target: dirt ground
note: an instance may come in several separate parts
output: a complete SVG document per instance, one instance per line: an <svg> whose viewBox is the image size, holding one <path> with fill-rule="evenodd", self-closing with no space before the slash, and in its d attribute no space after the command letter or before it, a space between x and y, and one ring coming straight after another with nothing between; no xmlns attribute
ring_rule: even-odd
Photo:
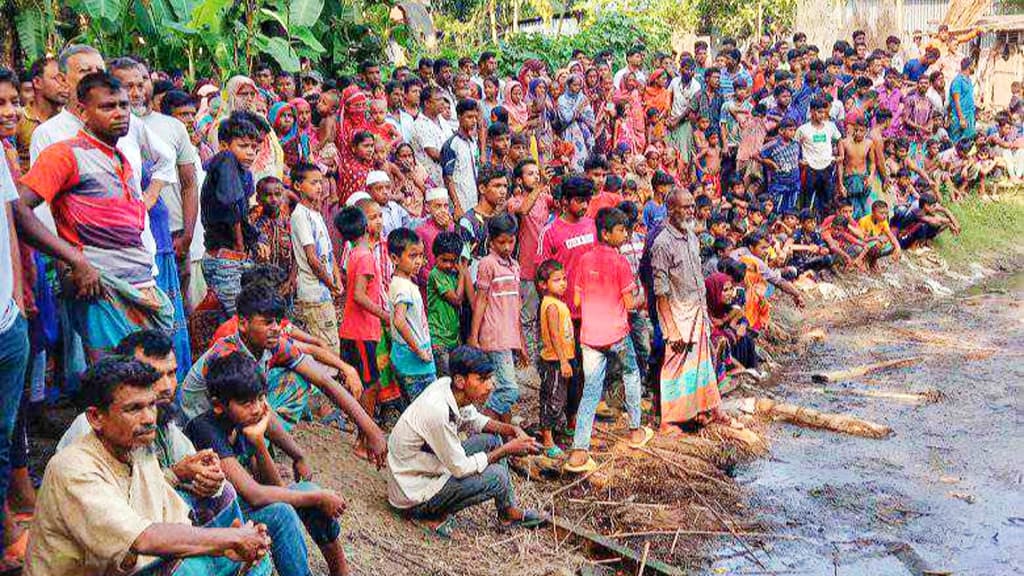
<svg viewBox="0 0 1024 576"><path fill-rule="evenodd" d="M655 438L645 454L631 449L617 441L626 430L622 423L598 425L592 453L600 468L587 478L552 474L553 462L516 463L521 472L513 475L517 495L522 505L543 510L579 529L608 536L639 552L650 541L649 560L661 560L680 568L699 565L705 545L729 535L729 531L750 532L757 528L745 523L743 498L728 474L737 464L747 461L764 446L748 444L719 426L677 439ZM381 473L352 456L352 436L315 424L300 425L297 436L316 472L314 480L341 493L350 503L342 522L349 556L355 574L492 575L500 574L531 575L576 574L584 565L600 572L602 566L618 565L594 560L601 551L584 549L585 541L552 528L535 531L504 529L496 520L493 507L486 504L460 513L451 540L440 539L393 512L386 503L386 484Z"/></svg>

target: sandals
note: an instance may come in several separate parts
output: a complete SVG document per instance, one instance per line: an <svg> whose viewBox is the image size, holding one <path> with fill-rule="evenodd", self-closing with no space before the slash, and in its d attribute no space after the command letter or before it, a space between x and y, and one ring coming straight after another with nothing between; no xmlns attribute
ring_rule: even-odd
<svg viewBox="0 0 1024 576"><path fill-rule="evenodd" d="M644 439L640 442L637 443L633 442L629 442L628 445L630 448L637 449L642 448L648 444L655 436L655 432L650 428L645 426L640 429L643 430L644 435Z"/></svg>
<svg viewBox="0 0 1024 576"><path fill-rule="evenodd" d="M455 515L454 515L447 518L435 527L432 527L422 523L420 523L421 530L426 534L434 536L443 539L450 539L454 531L456 523Z"/></svg>
<svg viewBox="0 0 1024 576"><path fill-rule="evenodd" d="M336 409L320 420L321 424L334 428L335 427L341 431L351 433L355 431L354 425L347 420L343 412Z"/></svg>
<svg viewBox="0 0 1024 576"><path fill-rule="evenodd" d="M563 467L563 470L570 473L579 474L592 472L599 466L589 455L587 460L583 465L575 466L571 465L568 460L566 462Z"/></svg>
<svg viewBox="0 0 1024 576"><path fill-rule="evenodd" d="M559 446L555 445L545 449L544 454L547 457L551 459L558 459L564 456L564 452Z"/></svg>
<svg viewBox="0 0 1024 576"><path fill-rule="evenodd" d="M502 526L508 528L522 528L531 529L539 527L549 522L550 518L545 514L536 510L528 509L523 511L522 518L514 520L502 520Z"/></svg>

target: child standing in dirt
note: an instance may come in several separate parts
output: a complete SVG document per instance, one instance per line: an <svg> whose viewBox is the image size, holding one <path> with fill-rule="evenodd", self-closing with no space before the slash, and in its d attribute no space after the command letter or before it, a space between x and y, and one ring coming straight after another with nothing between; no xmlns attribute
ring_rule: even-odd
<svg viewBox="0 0 1024 576"><path fill-rule="evenodd" d="M381 215L379 206L372 199L359 202L361 207L346 207L335 216L334 224L344 240L353 244L346 266L345 300L340 330L342 359L357 369L364 388L360 403L369 415L374 415L376 408L380 376L377 361L377 346L381 338L382 320L387 321L389 316L383 306L383 291L371 245L380 237ZM360 436L355 449L357 456L366 458L365 438Z"/></svg>
<svg viewBox="0 0 1024 576"><path fill-rule="evenodd" d="M455 232L442 232L434 238L432 249L435 260L435 265L428 275L426 292L427 296L427 315L433 355L438 374L444 376L449 375L449 355L460 343L461 326L460 321L460 312L465 302L472 299L472 284L469 280L468 259L462 258L463 243L459 234Z"/></svg>
<svg viewBox="0 0 1024 576"><path fill-rule="evenodd" d="M468 344L486 352L494 366L495 383L483 414L507 424L511 419L511 410L520 397L516 378L514 352L525 361L525 348L519 319L521 304L519 289L520 283L520 267L513 255L518 229L515 219L505 212L491 217L487 223L487 235L490 252L480 261L476 281L476 289L471 328Z"/></svg>
<svg viewBox="0 0 1024 576"><path fill-rule="evenodd" d="M569 309L562 300L567 288L567 280L564 267L557 260L546 260L536 270L536 281L538 293L542 296L539 313L541 342L540 361L538 368L541 382L540 395L540 427L541 439L545 453L550 459L563 456L562 450L554 443L553 432L565 410L569 381L579 369L575 353L575 340L574 329Z"/></svg>
<svg viewBox="0 0 1024 576"><path fill-rule="evenodd" d="M391 314L391 336L392 344L390 358L398 381L407 399L410 403L430 384L436 379L436 369L431 350L431 339L426 312L420 290L412 280L418 273L424 262L423 245L416 233L409 228L399 227L388 235L388 252L395 265L395 271L389 289L388 297Z"/></svg>
<svg viewBox="0 0 1024 576"><path fill-rule="evenodd" d="M580 332L584 377L584 388L577 418L572 452L565 466L566 472L583 473L594 470L597 465L589 455L589 450L597 406L603 392L606 368L610 359L617 358L621 363L630 431L628 439L631 446L644 446L653 436L653 431L641 426L641 386L640 373L630 335L628 313L635 308L634 292L636 281L628 262L618 249L628 239L627 216L618 208L609 208L598 211L596 226L600 242L590 251L581 257L577 270L575 299L580 306L582 322Z"/></svg>
<svg viewBox="0 0 1024 576"><path fill-rule="evenodd" d="M839 146L837 166L838 170L837 177L840 197L845 198L854 205L855 217L862 217L868 213L867 203L870 195L869 183L875 171L874 157L872 153L873 145L872 140L866 139L867 125L865 119L859 119L853 124L849 136L842 140Z"/></svg>

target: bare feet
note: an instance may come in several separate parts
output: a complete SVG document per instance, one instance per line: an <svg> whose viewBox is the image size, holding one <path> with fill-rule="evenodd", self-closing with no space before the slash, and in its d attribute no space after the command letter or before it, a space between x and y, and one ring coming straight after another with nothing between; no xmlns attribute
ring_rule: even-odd
<svg viewBox="0 0 1024 576"><path fill-rule="evenodd" d="M579 467L583 466L587 463L589 456L588 450L570 450L570 454L566 464L572 467Z"/></svg>

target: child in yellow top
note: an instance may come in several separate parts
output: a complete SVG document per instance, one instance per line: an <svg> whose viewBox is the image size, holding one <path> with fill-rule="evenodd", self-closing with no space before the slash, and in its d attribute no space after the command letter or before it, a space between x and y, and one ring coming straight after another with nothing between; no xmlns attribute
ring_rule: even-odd
<svg viewBox="0 0 1024 576"><path fill-rule="evenodd" d="M901 255L900 243L890 228L888 204L883 200L876 200L872 205L871 212L863 217L858 222L858 226L869 246L875 249L876 257L870 261L871 270L877 270L878 266L877 262L880 258L891 254L894 262L898 262Z"/></svg>
<svg viewBox="0 0 1024 576"><path fill-rule="evenodd" d="M541 343L539 373L541 382L540 391L540 427L543 446L548 457L555 458L562 456L564 452L554 443L552 431L565 411L568 383L579 371L575 361L574 330L569 309L562 300L567 288L567 278L563 266L555 260L546 260L537 268L535 277L538 293L542 295L539 314Z"/></svg>

